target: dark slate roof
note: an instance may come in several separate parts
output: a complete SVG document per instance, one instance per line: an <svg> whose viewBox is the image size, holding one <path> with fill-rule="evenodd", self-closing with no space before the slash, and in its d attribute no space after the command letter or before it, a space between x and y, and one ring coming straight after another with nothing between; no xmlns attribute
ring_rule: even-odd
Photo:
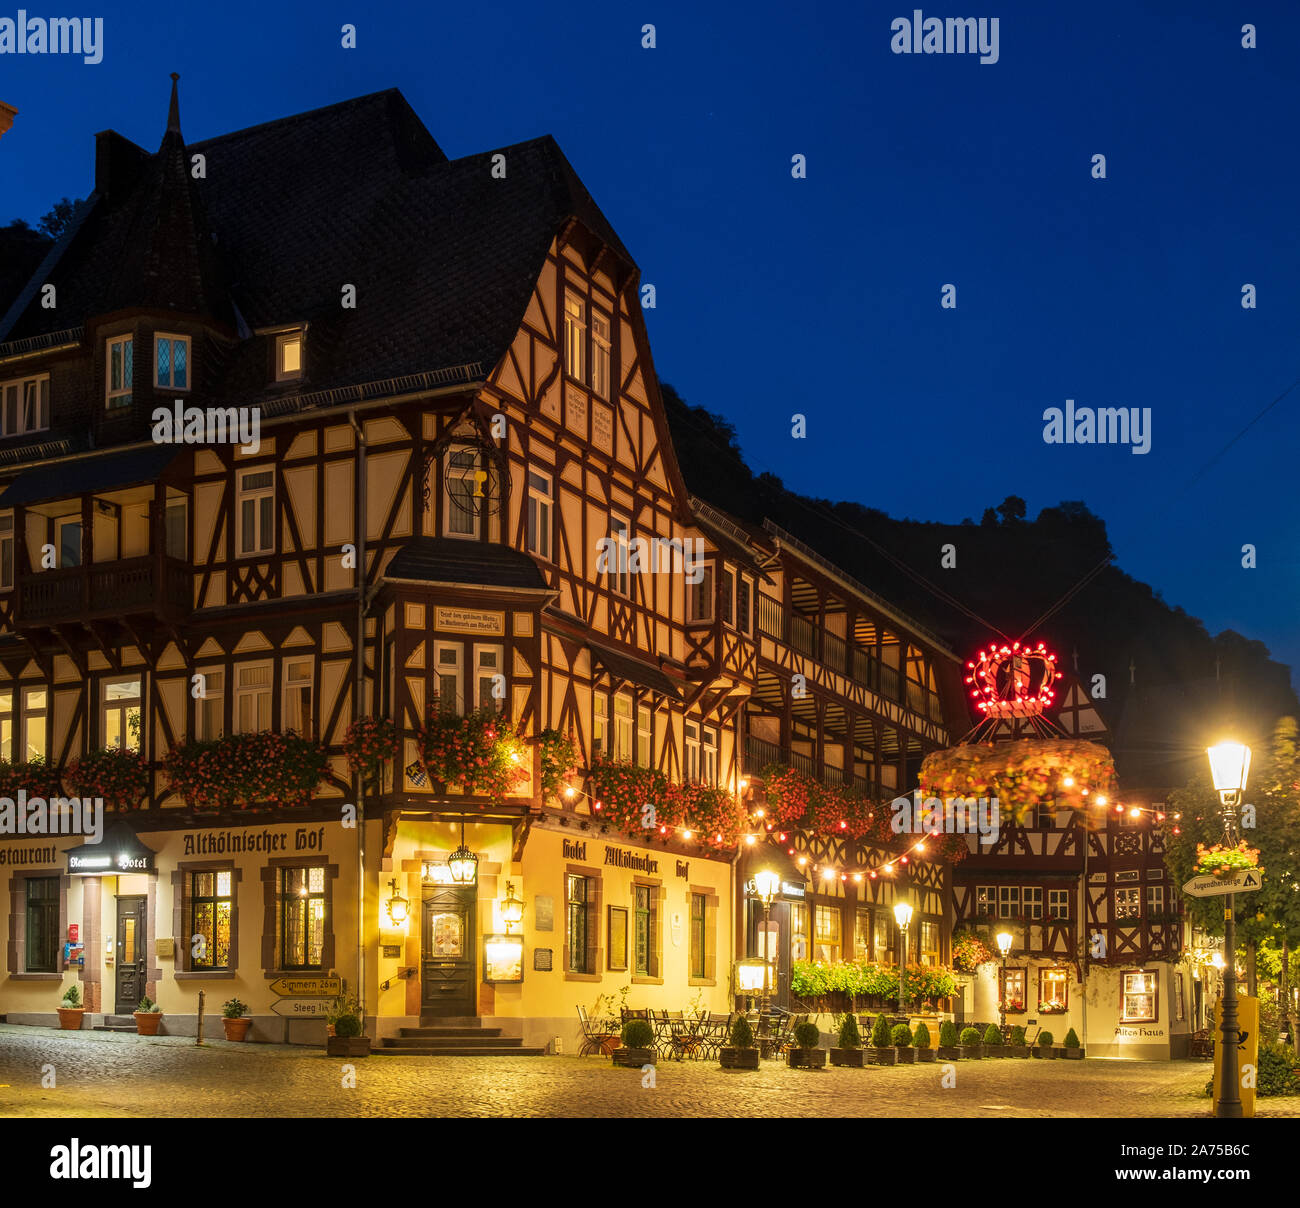
<svg viewBox="0 0 1300 1208"><path fill-rule="evenodd" d="M452 538L417 537L407 542L394 556L383 573L386 578L528 590L548 590L548 584L537 564L526 554L503 545Z"/></svg>
<svg viewBox="0 0 1300 1208"><path fill-rule="evenodd" d="M235 328L255 329L308 321L304 393L475 363L490 373L516 332L551 240L575 216L634 270L636 265L550 135L449 162L397 89L388 90L184 147L170 130L124 201L97 200L82 229L48 276L60 286L57 313L30 304L0 340L17 340L79 323L122 306L162 303L203 311ZM267 377L264 347L245 338L225 361L216 390L227 404L263 392ZM206 179L181 187L178 168L196 152L206 158ZM357 289L356 309L340 308L342 284ZM506 179L492 178L492 155L505 155ZM169 279L154 272L162 263L171 265Z"/></svg>
<svg viewBox="0 0 1300 1208"><path fill-rule="evenodd" d="M29 278L39 265L51 245L51 241L37 231L28 227L0 226L0 318L5 313L21 291Z"/></svg>
<svg viewBox="0 0 1300 1208"><path fill-rule="evenodd" d="M657 667L623 653L590 641L588 645L594 658L616 679L628 681L657 691L674 699L682 699L678 685Z"/></svg>
<svg viewBox="0 0 1300 1208"><path fill-rule="evenodd" d="M183 451L181 447L167 443L103 454L74 461L35 467L20 474L0 495L0 507L23 505L85 493L96 493L154 482L168 465Z"/></svg>

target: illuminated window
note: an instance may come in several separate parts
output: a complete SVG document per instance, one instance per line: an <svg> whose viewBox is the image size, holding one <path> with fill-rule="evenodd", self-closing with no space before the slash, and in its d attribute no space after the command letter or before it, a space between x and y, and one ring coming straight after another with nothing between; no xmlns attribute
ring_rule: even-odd
<svg viewBox="0 0 1300 1208"><path fill-rule="evenodd" d="M322 969L323 965L327 911L326 888L326 870L324 866L286 867L279 869L280 881L279 941L280 968L288 970Z"/></svg>
<svg viewBox="0 0 1300 1208"><path fill-rule="evenodd" d="M485 467L483 451L475 448L461 447L449 451L446 458L444 477L445 486L444 535L477 539L481 534L481 523L485 508L488 485L488 473Z"/></svg>
<svg viewBox="0 0 1300 1208"><path fill-rule="evenodd" d="M594 308L591 313L592 323L592 344L591 348L592 364L591 385L594 392L602 399L608 399L611 356L610 321L609 317Z"/></svg>
<svg viewBox="0 0 1300 1208"><path fill-rule="evenodd" d="M293 380L301 377L302 369L303 336L301 331L290 332L276 336L276 381Z"/></svg>
<svg viewBox="0 0 1300 1208"><path fill-rule="evenodd" d="M1050 968L1039 970L1039 1009L1044 1010L1044 1003L1055 1009L1064 1010L1068 1007L1068 973L1065 969Z"/></svg>
<svg viewBox="0 0 1300 1208"><path fill-rule="evenodd" d="M592 756L603 754L608 757L613 753L609 727L608 700L606 693L597 691L593 695Z"/></svg>
<svg viewBox="0 0 1300 1208"><path fill-rule="evenodd" d="M1142 971L1121 972L1121 1022L1155 1022L1158 1017L1158 993L1156 973Z"/></svg>
<svg viewBox="0 0 1300 1208"><path fill-rule="evenodd" d="M501 712L506 708L506 688L503 670L503 646L474 645L476 674L475 672L476 693L475 708Z"/></svg>
<svg viewBox="0 0 1300 1208"><path fill-rule="evenodd" d="M189 897L190 913L190 964L192 969L226 969L230 967L230 958L233 915L233 869L218 869L190 873Z"/></svg>
<svg viewBox="0 0 1300 1208"><path fill-rule="evenodd" d="M1113 916L1116 921L1125 920L1134 920L1140 917L1140 888L1117 888L1113 890Z"/></svg>
<svg viewBox="0 0 1300 1208"><path fill-rule="evenodd" d="M141 747L141 680L137 678L107 680L103 682L101 713L101 732L105 748L139 751Z"/></svg>
<svg viewBox="0 0 1300 1208"><path fill-rule="evenodd" d="M553 500L551 476L538 470L528 469L527 536L527 551L547 560L551 557L552 519Z"/></svg>
<svg viewBox="0 0 1300 1208"><path fill-rule="evenodd" d="M1008 1012L1021 1012L1026 1009L1025 998L1027 972L1025 968L1007 968L1000 972L1002 1009Z"/></svg>
<svg viewBox="0 0 1300 1208"><path fill-rule="evenodd" d="M817 904L814 912L815 936L815 960L836 961L840 960L841 942L841 913L839 907Z"/></svg>
<svg viewBox="0 0 1300 1208"><path fill-rule="evenodd" d="M647 706L638 706L637 715L637 746L636 763L642 767L652 767L652 710Z"/></svg>
<svg viewBox="0 0 1300 1208"><path fill-rule="evenodd" d="M655 886L637 883L634 887L634 976L659 977L657 898Z"/></svg>
<svg viewBox="0 0 1300 1208"><path fill-rule="evenodd" d="M564 325L565 337L566 362L565 367L568 374L578 381L585 382L584 365L584 351L586 339L586 301L574 293L566 292Z"/></svg>
<svg viewBox="0 0 1300 1208"><path fill-rule="evenodd" d="M271 725L272 687L272 668L270 663L237 666L234 703L234 728L236 733L245 734L268 730Z"/></svg>
<svg viewBox="0 0 1300 1208"><path fill-rule="evenodd" d="M0 761L11 762L14 757L12 746L14 733L14 694L12 690L7 689L0 691Z"/></svg>
<svg viewBox="0 0 1300 1208"><path fill-rule="evenodd" d="M614 696L614 758L620 761L631 761L633 753L633 706L631 698L628 694L621 692Z"/></svg>
<svg viewBox="0 0 1300 1208"><path fill-rule="evenodd" d="M458 643L434 642L434 659L438 698L437 707L440 712L463 714L465 709L465 698L462 685L462 663L463 647Z"/></svg>
<svg viewBox="0 0 1300 1208"><path fill-rule="evenodd" d="M593 878L570 873L566 878L566 970L573 973L588 974L595 972L593 951L595 947L595 929L592 914L596 896L592 884Z"/></svg>
<svg viewBox="0 0 1300 1208"><path fill-rule="evenodd" d="M42 688L24 688L22 694L22 724L23 728L22 753L23 761L43 760L46 756L48 709L48 697L46 689Z"/></svg>

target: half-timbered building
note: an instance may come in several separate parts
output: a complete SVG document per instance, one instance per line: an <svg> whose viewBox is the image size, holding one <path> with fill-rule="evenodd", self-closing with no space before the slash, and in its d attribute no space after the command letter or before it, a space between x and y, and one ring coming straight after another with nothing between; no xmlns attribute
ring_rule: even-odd
<svg viewBox="0 0 1300 1208"><path fill-rule="evenodd" d="M734 960L762 949L781 958L897 954L889 909L901 879L872 876L888 852L799 834L766 840L790 858L789 890L762 945L737 846L677 825L619 830L585 789L582 770L604 759L761 803L761 769L782 764L886 798L910 785L922 755L951 741L943 717L958 699L956 655L780 529L743 526L688 494L674 457L644 324L635 262L550 137L450 161L395 90L186 145L175 82L165 135L153 154L111 131L97 135L94 190L0 318L0 750L12 789L68 791L79 763L101 752L138 752L145 780L105 792L111 824L94 855L81 834L0 835L9 941L0 1008L11 1020L51 1020L62 986L77 980L93 1019L128 1014L145 994L161 1004L169 1031L194 1033L198 994L247 1002L261 1039L312 1039L336 977L361 998L372 1035L416 1050L448 1042L404 1027L494 1024L518 1050L576 1042L576 1008L627 986L634 1007L729 1009ZM516 765L504 791L430 774L424 727L433 715L496 717ZM918 907L914 960L947 959L948 866L917 858L905 887ZM221 745L268 733L319 746L325 760L308 794L280 790L305 747ZM370 718L391 724L397 744L364 773L352 731ZM575 759L551 783L541 738L572 741ZM204 790L221 773L254 784L237 799ZM278 766L213 768L255 750Z"/></svg>

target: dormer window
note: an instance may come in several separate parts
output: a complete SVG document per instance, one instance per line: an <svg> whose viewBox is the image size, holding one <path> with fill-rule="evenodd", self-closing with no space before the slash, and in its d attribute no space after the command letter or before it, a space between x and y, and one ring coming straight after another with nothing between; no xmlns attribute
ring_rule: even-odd
<svg viewBox="0 0 1300 1208"><path fill-rule="evenodd" d="M189 389L190 338L185 336L158 334L156 338L156 373L155 380L157 388L184 391Z"/></svg>
<svg viewBox="0 0 1300 1208"><path fill-rule="evenodd" d="M303 334L300 329L276 335L275 351L276 381L298 380L302 375Z"/></svg>
<svg viewBox="0 0 1300 1208"><path fill-rule="evenodd" d="M129 407L132 402L133 374L133 337L126 336L109 340L106 347L107 375L106 405L110 409Z"/></svg>

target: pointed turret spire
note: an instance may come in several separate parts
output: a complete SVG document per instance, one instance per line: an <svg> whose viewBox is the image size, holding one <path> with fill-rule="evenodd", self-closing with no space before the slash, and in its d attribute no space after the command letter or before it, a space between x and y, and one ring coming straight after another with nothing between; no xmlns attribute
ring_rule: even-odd
<svg viewBox="0 0 1300 1208"><path fill-rule="evenodd" d="M172 81L172 86L166 132L173 132L179 135L181 132L179 112L178 85L180 77L178 73L173 72L170 77Z"/></svg>

